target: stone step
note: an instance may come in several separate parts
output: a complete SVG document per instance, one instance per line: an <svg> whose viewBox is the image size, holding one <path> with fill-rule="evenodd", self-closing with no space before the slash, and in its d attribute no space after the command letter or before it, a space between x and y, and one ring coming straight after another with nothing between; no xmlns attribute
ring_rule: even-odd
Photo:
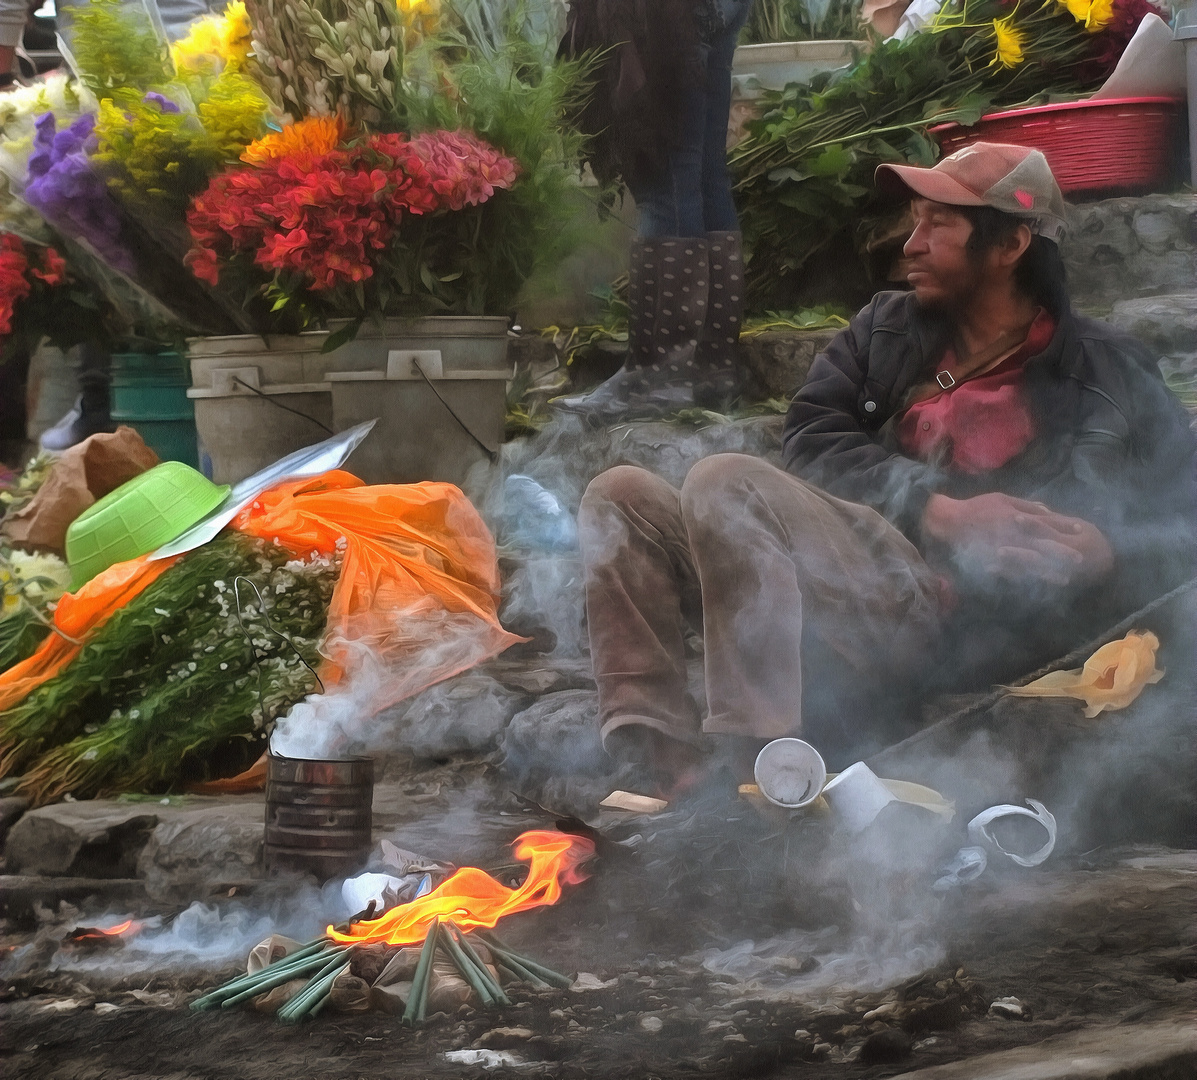
<svg viewBox="0 0 1197 1080"><path fill-rule="evenodd" d="M1197 1072L1197 1029L1187 1017L1151 1023L1107 1025L1054 1036L1033 1045L965 1058L957 1062L901 1073L895 1080L1068 1080L1190 1080Z"/></svg>

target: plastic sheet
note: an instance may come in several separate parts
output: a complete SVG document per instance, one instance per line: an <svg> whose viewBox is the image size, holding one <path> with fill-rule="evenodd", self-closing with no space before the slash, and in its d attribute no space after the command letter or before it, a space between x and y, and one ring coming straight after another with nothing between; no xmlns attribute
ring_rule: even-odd
<svg viewBox="0 0 1197 1080"><path fill-rule="evenodd" d="M494 541L478 513L457 487L446 483L367 486L349 473L334 470L314 480L285 483L262 495L233 520L233 526L243 532L280 543L300 553L313 550L328 554L343 545L342 571L330 603L320 676L329 689L369 660L382 679L365 706L374 712L469 668L524 639L504 631L497 618L500 582Z"/></svg>
<svg viewBox="0 0 1197 1080"><path fill-rule="evenodd" d="M1166 673L1156 667L1156 654L1160 644L1156 635L1150 632L1132 632L1099 648L1080 669L1053 672L1024 686L1008 688L1010 695L1028 697L1068 697L1085 701L1085 717L1092 718L1107 710L1124 708L1135 700L1146 686L1160 681Z"/></svg>
<svg viewBox="0 0 1197 1080"><path fill-rule="evenodd" d="M1054 849L1057 837L1057 826L1055 818L1043 804L1033 799L1026 799L1032 810L1009 804L1003 804L988 808L973 818L968 825L969 839L976 845L988 844L1020 866L1028 868L1038 866L1048 858ZM1007 850L993 835L990 826L999 819L1013 816L1023 816L1037 821L1047 833L1047 839L1040 849L1029 855L1023 856Z"/></svg>
<svg viewBox="0 0 1197 1080"><path fill-rule="evenodd" d="M444 483L368 486L346 472L334 471L317 478L282 484L259 497L237 516L232 527L302 553L344 549L342 571L331 600L325 642L326 662L319 673L327 688L347 678L366 656L383 675L371 697L371 708L382 708L487 659L523 639L504 631L496 616L500 583L494 543L480 516L458 488ZM0 712L13 706L75 659L85 638L177 561L177 557L153 561L143 557L113 566L59 602L54 619L55 630L29 658L0 675Z"/></svg>

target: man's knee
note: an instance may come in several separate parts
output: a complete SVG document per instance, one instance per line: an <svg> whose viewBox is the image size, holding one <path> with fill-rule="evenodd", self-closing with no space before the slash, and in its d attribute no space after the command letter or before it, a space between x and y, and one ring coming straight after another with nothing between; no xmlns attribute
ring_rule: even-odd
<svg viewBox="0 0 1197 1080"><path fill-rule="evenodd" d="M688 474L682 488L682 504L684 514L703 513L724 507L741 508L745 505L746 491L753 490L769 493L782 488L788 489L800 483L763 459L746 454L724 453L704 458L694 465Z"/></svg>
<svg viewBox="0 0 1197 1080"><path fill-rule="evenodd" d="M589 484L581 501L581 515L592 515L612 506L629 509L645 515L654 506L670 502L676 503L677 494L665 481L646 470L637 466L621 465L607 470L595 477Z"/></svg>

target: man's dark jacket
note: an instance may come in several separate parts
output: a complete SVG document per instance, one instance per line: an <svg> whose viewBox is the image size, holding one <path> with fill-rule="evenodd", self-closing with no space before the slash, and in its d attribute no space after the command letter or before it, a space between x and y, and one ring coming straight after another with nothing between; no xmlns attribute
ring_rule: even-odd
<svg viewBox="0 0 1197 1080"><path fill-rule="evenodd" d="M899 447L893 430L909 389L933 377L950 339L945 325L920 313L912 293L879 293L815 360L787 415L782 444L786 468L839 497L872 506L902 530L932 563L937 554L921 535L920 522L928 497L936 492L958 499L995 491L1043 503L1055 511L1087 520L1102 530L1114 550L1117 564L1111 581L1067 596L960 578L966 620L988 619L1020 633L1046 622L1071 622L1070 633L1050 634L1053 647L1090 635L1193 575L1197 538L1197 487L1194 476L1194 440L1187 414L1164 384L1155 358L1143 345L1099 321L1065 312L1047 349L1025 362L1024 383L1037 434L1028 447L1003 467L969 475L908 457Z"/></svg>

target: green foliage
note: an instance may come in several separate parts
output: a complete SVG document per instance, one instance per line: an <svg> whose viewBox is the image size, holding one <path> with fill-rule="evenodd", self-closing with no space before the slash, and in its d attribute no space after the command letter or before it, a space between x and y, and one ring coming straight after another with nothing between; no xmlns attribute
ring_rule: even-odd
<svg viewBox="0 0 1197 1080"><path fill-rule="evenodd" d="M933 165L940 150L927 129L945 121L973 124L985 111L1086 90L1081 65L1089 54L1086 34L1060 4L1029 6L1017 24L1028 40L1025 59L1011 70L994 64L993 20L1012 13L997 0L958 0L946 7L937 27L904 40L883 42L851 69L819 75L808 84L795 84L765 96L765 113L748 125L749 135L731 151L729 160L748 250L748 299L753 310L788 304L796 275L834 240L855 242L859 249L883 210L876 201L873 172L883 161Z"/></svg>
<svg viewBox="0 0 1197 1080"><path fill-rule="evenodd" d="M237 770L255 757L273 719L316 687L316 679L290 646L270 631L251 589L242 588L242 618L239 622L232 588L236 575L245 575L261 589L271 623L288 636L308 662L314 665L337 569L332 561L298 566L283 549L228 531L209 544L190 553L104 623L65 669L0 716L0 775L24 774L19 789L39 804L72 793L81 798L123 790L163 790L188 777L203 777L221 755Z"/></svg>

